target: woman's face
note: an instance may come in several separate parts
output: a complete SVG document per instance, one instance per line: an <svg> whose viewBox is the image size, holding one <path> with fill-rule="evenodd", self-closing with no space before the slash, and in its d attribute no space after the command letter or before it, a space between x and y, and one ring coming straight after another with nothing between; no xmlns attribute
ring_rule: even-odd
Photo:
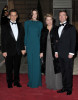
<svg viewBox="0 0 78 100"><path fill-rule="evenodd" d="M46 20L46 24L50 26L51 25L53 24L53 21L51 17L47 17Z"/></svg>
<svg viewBox="0 0 78 100"><path fill-rule="evenodd" d="M37 19L37 11L33 11L32 14L32 19L35 20Z"/></svg>

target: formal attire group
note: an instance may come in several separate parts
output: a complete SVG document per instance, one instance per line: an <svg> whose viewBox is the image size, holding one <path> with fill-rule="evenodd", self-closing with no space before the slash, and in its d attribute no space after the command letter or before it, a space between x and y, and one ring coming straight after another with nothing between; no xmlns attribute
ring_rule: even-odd
<svg viewBox="0 0 78 100"><path fill-rule="evenodd" d="M57 27L55 26L54 25L49 33L49 31L46 26L44 28L42 22L33 20L27 20L24 25L24 29L23 26L21 24L15 21L14 24L11 20L6 23L6 24L2 26L1 40L2 48L2 53L7 52L7 57L5 58L6 70L6 75L8 86L14 82L15 86L20 81L19 74L20 67L22 54L21 55L21 50L25 50L26 48L28 67L28 76L29 80L27 86L32 88L36 88L40 86L42 86L41 71L40 53L43 53L43 60L45 63L45 79L46 87L49 89L58 90L63 88L65 91L70 90L72 90L72 81L73 63L73 58L68 59L68 54L70 54L74 55L75 53L76 34L76 31L73 25L71 25L66 22L62 23L64 24ZM57 60L55 57L55 53L58 53L59 57ZM14 77L13 79L13 75L14 73ZM17 85L20 87L22 86Z"/></svg>

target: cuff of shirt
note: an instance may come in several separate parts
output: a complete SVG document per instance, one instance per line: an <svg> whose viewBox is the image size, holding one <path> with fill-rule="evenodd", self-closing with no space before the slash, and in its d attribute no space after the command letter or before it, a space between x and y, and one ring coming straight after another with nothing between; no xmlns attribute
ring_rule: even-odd
<svg viewBox="0 0 78 100"><path fill-rule="evenodd" d="M70 53L68 54L74 55L74 53Z"/></svg>
<svg viewBox="0 0 78 100"><path fill-rule="evenodd" d="M57 53L58 55L58 52L55 52L55 55Z"/></svg>

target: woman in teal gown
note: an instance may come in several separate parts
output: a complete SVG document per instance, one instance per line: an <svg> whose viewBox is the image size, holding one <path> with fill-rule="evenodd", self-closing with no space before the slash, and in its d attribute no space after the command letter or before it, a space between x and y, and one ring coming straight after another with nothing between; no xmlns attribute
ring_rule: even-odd
<svg viewBox="0 0 78 100"><path fill-rule="evenodd" d="M41 31L43 26L41 22L37 20L38 14L38 12L35 8L34 11L33 9L31 13L32 19L31 20L27 20L24 25L25 29L25 39L24 43L26 47L27 56L28 66L28 75L29 81L27 85L27 86L32 88L36 88L42 85L41 80L41 73L40 58L40 41Z"/></svg>

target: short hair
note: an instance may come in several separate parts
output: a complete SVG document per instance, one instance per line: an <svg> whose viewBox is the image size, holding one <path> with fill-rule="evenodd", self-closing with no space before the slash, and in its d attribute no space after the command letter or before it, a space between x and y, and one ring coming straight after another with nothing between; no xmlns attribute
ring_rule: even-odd
<svg viewBox="0 0 78 100"><path fill-rule="evenodd" d="M44 20L46 20L47 17L51 17L53 20L53 15L51 14L47 14L44 16Z"/></svg>
<svg viewBox="0 0 78 100"><path fill-rule="evenodd" d="M53 17L53 14L51 13L47 13L44 17L44 26L46 26L46 19L47 17L51 17L52 21L53 19L53 25L55 25L55 24L54 20L55 21Z"/></svg>
<svg viewBox="0 0 78 100"><path fill-rule="evenodd" d="M60 9L59 14L62 12L66 13L66 16L68 16L68 14L66 10L61 10Z"/></svg>
<svg viewBox="0 0 78 100"><path fill-rule="evenodd" d="M13 9L12 8L9 12L9 16L11 13L12 12L16 12L17 16L18 14L17 10Z"/></svg>
<svg viewBox="0 0 78 100"><path fill-rule="evenodd" d="M39 19L39 14L37 9L33 8L30 13L29 15L29 19L32 19L33 13L33 11L36 11L37 13L37 19Z"/></svg>

